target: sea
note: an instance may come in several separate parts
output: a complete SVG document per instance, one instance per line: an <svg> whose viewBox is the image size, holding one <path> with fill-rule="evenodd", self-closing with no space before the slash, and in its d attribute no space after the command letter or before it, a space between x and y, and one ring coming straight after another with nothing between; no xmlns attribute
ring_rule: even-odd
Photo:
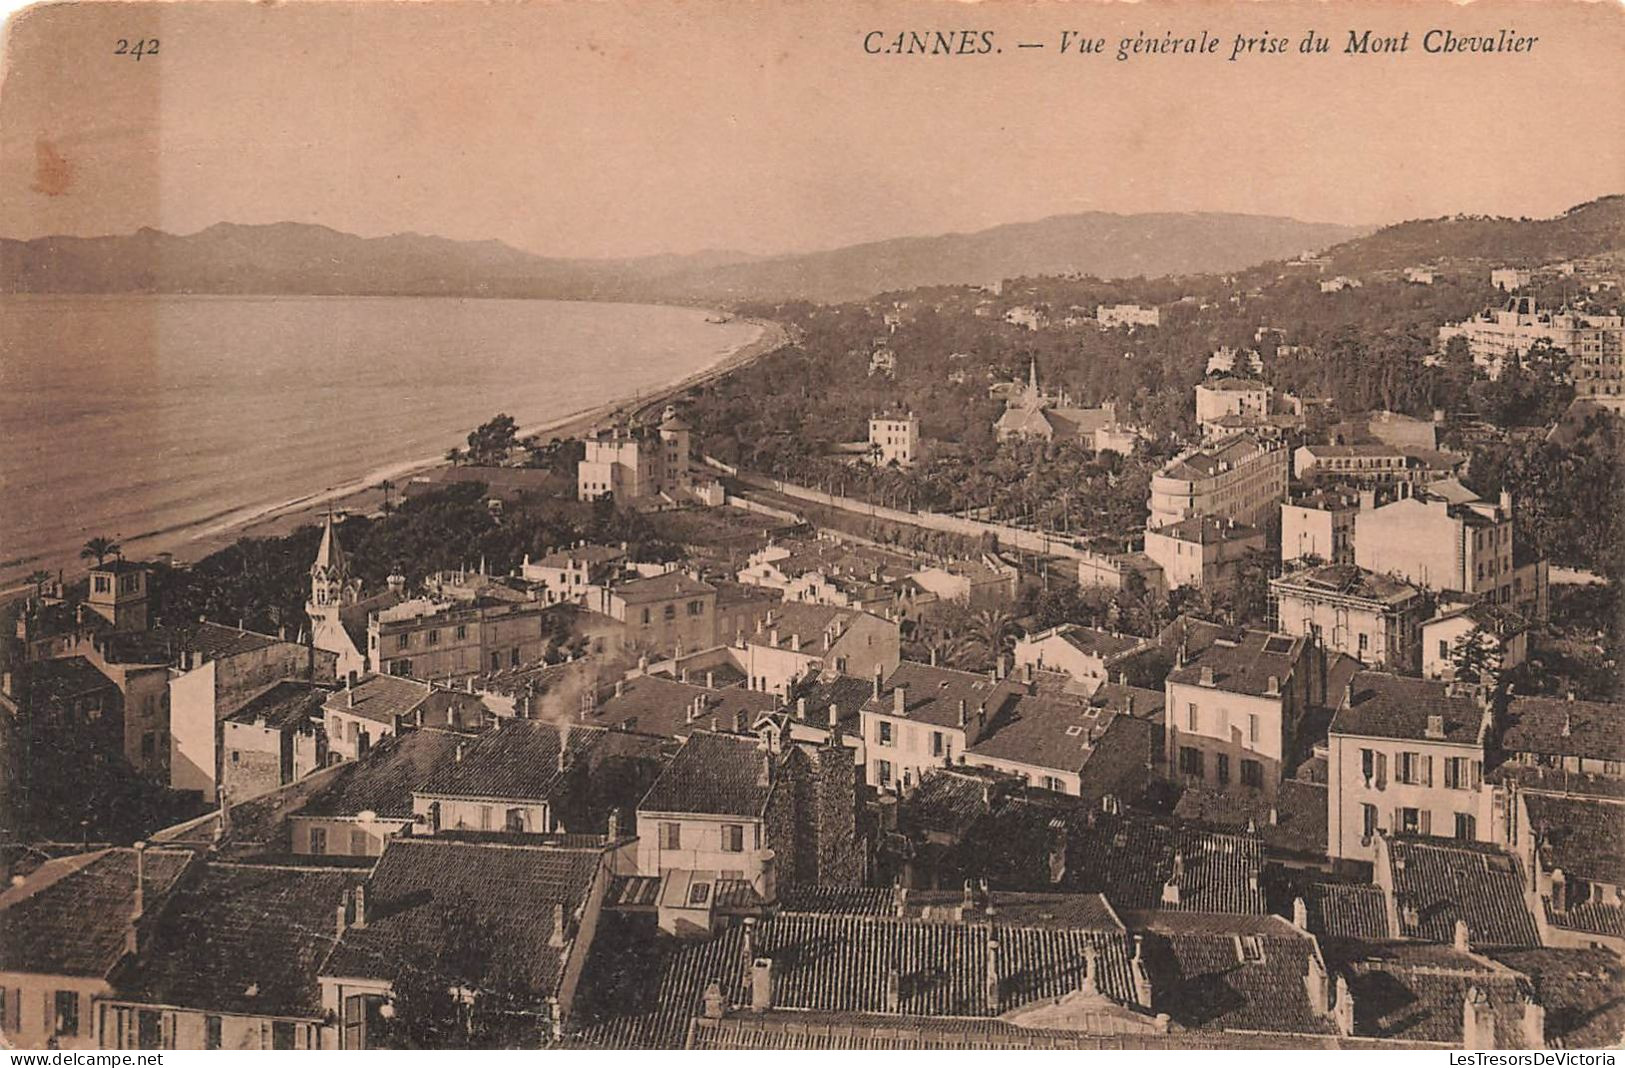
<svg viewBox="0 0 1625 1068"><path fill-rule="evenodd" d="M299 501L363 488L419 467L465 441L468 431L500 411L531 428L678 382L758 339L763 328L747 321L717 322L703 309L604 303L447 298L29 295L0 297L0 589L10 589L32 570L71 567L87 538L111 536L134 557L165 551L187 560L187 543L225 532Z"/></svg>

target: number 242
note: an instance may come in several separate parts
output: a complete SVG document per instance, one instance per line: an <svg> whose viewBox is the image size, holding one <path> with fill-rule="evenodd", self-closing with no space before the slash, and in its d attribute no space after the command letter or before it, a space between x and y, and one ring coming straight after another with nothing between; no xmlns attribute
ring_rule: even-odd
<svg viewBox="0 0 1625 1068"><path fill-rule="evenodd" d="M153 56L159 54L160 41L156 38L150 39L140 39L133 41L126 39L119 39L114 54L131 56L138 62L143 55Z"/></svg>

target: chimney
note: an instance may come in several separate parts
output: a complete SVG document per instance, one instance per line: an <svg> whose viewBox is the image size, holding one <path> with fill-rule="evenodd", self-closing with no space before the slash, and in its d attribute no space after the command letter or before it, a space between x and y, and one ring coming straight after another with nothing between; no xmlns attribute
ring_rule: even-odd
<svg viewBox="0 0 1625 1068"><path fill-rule="evenodd" d="M1444 716L1440 714L1430 714L1427 718L1425 730L1425 736L1430 739L1443 739L1445 734Z"/></svg>
<svg viewBox="0 0 1625 1068"><path fill-rule="evenodd" d="M905 715L907 710L907 685L900 683L893 688L893 710L896 715Z"/></svg>
<svg viewBox="0 0 1625 1068"><path fill-rule="evenodd" d="M884 676L883 668L880 664L876 664L873 675L873 687L872 696L874 700L879 701L882 695Z"/></svg>
<svg viewBox="0 0 1625 1068"><path fill-rule="evenodd" d="M987 969L985 979L985 989L987 1011L997 1014L1000 1009L1000 994L999 943L996 938L989 937L986 944Z"/></svg>
<svg viewBox="0 0 1625 1068"><path fill-rule="evenodd" d="M1030 686L1034 681L1034 667L1031 662L1027 662L1023 667L1023 681Z"/></svg>
<svg viewBox="0 0 1625 1068"><path fill-rule="evenodd" d="M562 903L554 903L552 907L552 929L549 940L549 945L555 948L562 948L565 944L564 907Z"/></svg>
<svg viewBox="0 0 1625 1068"><path fill-rule="evenodd" d="M933 667L938 666L939 658L939 649L934 645L928 650L928 662Z"/></svg>
<svg viewBox="0 0 1625 1068"><path fill-rule="evenodd" d="M769 634L769 642L770 646L776 649L780 644L780 636L778 628L774 627Z"/></svg>
<svg viewBox="0 0 1625 1068"><path fill-rule="evenodd" d="M352 926L357 929L366 929L368 922L369 904L367 898L367 888L365 882L356 886L354 892L354 914Z"/></svg>
<svg viewBox="0 0 1625 1068"><path fill-rule="evenodd" d="M705 687L708 689L714 689L714 671L708 670L705 675Z"/></svg>
<svg viewBox="0 0 1625 1068"><path fill-rule="evenodd" d="M958 725L962 731L968 724L968 708L967 701L962 698L957 701Z"/></svg>
<svg viewBox="0 0 1625 1068"><path fill-rule="evenodd" d="M1453 927L1453 946L1456 951L1465 953L1470 951L1470 930L1465 920L1457 919Z"/></svg>
<svg viewBox="0 0 1625 1068"><path fill-rule="evenodd" d="M1548 1045L1545 1024L1546 1015L1544 1007L1537 1001L1532 998L1524 1003L1521 1021L1524 1041L1528 1049L1545 1049Z"/></svg>
<svg viewBox="0 0 1625 1068"><path fill-rule="evenodd" d="M807 714L807 704L805 696L796 698L796 720L805 722Z"/></svg>
<svg viewBox="0 0 1625 1068"><path fill-rule="evenodd" d="M1205 665L1200 668L1199 685L1206 687L1213 687L1215 683L1213 670L1210 665Z"/></svg>
<svg viewBox="0 0 1625 1068"><path fill-rule="evenodd" d="M569 763L569 748L571 736L571 728L567 723L559 728L559 744L557 760L557 771L561 773L567 770Z"/></svg>
<svg viewBox="0 0 1625 1068"><path fill-rule="evenodd" d="M139 921L143 917L145 909L144 893L145 889L145 861L144 856L146 844L143 840L133 843L135 876L135 883L132 906L131 919L132 924Z"/></svg>
<svg viewBox="0 0 1625 1068"><path fill-rule="evenodd" d="M1133 954L1130 961L1131 977L1133 985L1135 1003L1143 1009L1150 1010L1152 1006L1152 986L1144 964L1143 945L1143 936L1133 935Z"/></svg>
<svg viewBox="0 0 1625 1068"><path fill-rule="evenodd" d="M336 914L336 938L342 939L348 926L348 914L346 902L342 901L336 906L335 912Z"/></svg>
<svg viewBox="0 0 1625 1068"><path fill-rule="evenodd" d="M719 984L715 981L711 981L707 986L703 995L703 1013L706 1019L721 1020L725 1013L726 1003Z"/></svg>
<svg viewBox="0 0 1625 1068"><path fill-rule="evenodd" d="M1308 931L1308 922L1306 903L1302 897L1295 897L1292 904L1292 924L1300 930Z"/></svg>
<svg viewBox="0 0 1625 1068"><path fill-rule="evenodd" d="M1084 950L1084 956L1083 977L1080 989L1085 996L1092 997L1099 996L1100 992L1097 981L1097 973L1099 966L1096 949L1093 944L1086 943Z"/></svg>
<svg viewBox="0 0 1625 1068"><path fill-rule="evenodd" d="M895 1014L900 1012L900 976L899 971L896 967L892 967L887 970L885 992L885 1012Z"/></svg>
<svg viewBox="0 0 1625 1068"><path fill-rule="evenodd" d="M619 819L618 810L612 808L608 814L607 823L606 840L612 843L619 840L620 834Z"/></svg>
<svg viewBox="0 0 1625 1068"><path fill-rule="evenodd" d="M1335 998L1332 1008L1332 1016L1339 1033L1343 1035L1352 1035L1354 1030L1354 1007L1352 995L1345 977L1340 975L1335 981Z"/></svg>
<svg viewBox="0 0 1625 1068"><path fill-rule="evenodd" d="M1494 1011L1486 995L1476 987L1470 987L1466 994L1463 1007L1463 1048L1469 1050L1492 1049L1496 1045Z"/></svg>
<svg viewBox="0 0 1625 1068"><path fill-rule="evenodd" d="M1355 700L1355 680L1352 675L1346 684L1343 707L1353 707Z"/></svg>
<svg viewBox="0 0 1625 1068"><path fill-rule="evenodd" d="M828 722L829 728L833 731L838 729L839 721L839 712L838 705L832 702L828 708Z"/></svg>
<svg viewBox="0 0 1625 1068"><path fill-rule="evenodd" d="M456 745L454 751L454 763L461 763L465 754L465 746L463 742L459 741Z"/></svg>
<svg viewBox="0 0 1625 1068"><path fill-rule="evenodd" d="M1280 696L1280 678L1274 674L1267 677L1266 686L1266 696Z"/></svg>
<svg viewBox="0 0 1625 1068"><path fill-rule="evenodd" d="M744 919L741 930L741 957L747 990L750 983L750 972L756 960L754 950L756 917L747 915Z"/></svg>
<svg viewBox="0 0 1625 1068"><path fill-rule="evenodd" d="M614 696L617 698L623 697L624 693L625 682L624 679L617 679L614 685Z"/></svg>
<svg viewBox="0 0 1625 1068"><path fill-rule="evenodd" d="M772 1007L772 959L767 957L760 957L753 960L750 975L750 1010L757 1013L768 1011Z"/></svg>
<svg viewBox="0 0 1625 1068"><path fill-rule="evenodd" d="M1318 1015L1325 1014L1330 1008L1328 977L1323 963L1318 954L1311 953L1308 958L1304 981L1307 999L1312 1010Z"/></svg>
<svg viewBox="0 0 1625 1068"><path fill-rule="evenodd" d="M790 649L795 652L800 652L801 648L801 637L799 633L793 633L790 637Z"/></svg>
<svg viewBox="0 0 1625 1068"><path fill-rule="evenodd" d="M907 898L908 894L907 888L902 885L899 877L893 884L893 913L899 919L906 915Z"/></svg>

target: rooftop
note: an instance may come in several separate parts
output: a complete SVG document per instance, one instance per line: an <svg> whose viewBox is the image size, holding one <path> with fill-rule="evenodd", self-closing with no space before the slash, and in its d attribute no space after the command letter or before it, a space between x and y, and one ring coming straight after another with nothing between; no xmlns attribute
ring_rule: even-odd
<svg viewBox="0 0 1625 1068"><path fill-rule="evenodd" d="M1453 695L1447 683L1363 670L1352 677L1350 691L1327 700L1339 702L1330 727L1330 733L1372 737L1448 742L1464 745L1479 745L1486 717L1477 699L1466 695ZM1430 733L1430 725L1442 728Z"/></svg>
<svg viewBox="0 0 1625 1068"><path fill-rule="evenodd" d="M196 879L176 892L143 951L114 977L116 998L204 1011L313 1018L323 1014L317 971L339 937L335 915L347 892L365 876L361 873L325 869L207 863Z"/></svg>
<svg viewBox="0 0 1625 1068"><path fill-rule="evenodd" d="M613 585L611 593L626 604L644 604L691 596L716 593L716 587L679 570L651 577L633 579Z"/></svg>
<svg viewBox="0 0 1625 1068"><path fill-rule="evenodd" d="M1518 859L1492 846L1449 839L1398 837L1389 841L1394 895L1399 912L1401 936L1451 944L1457 920L1467 923L1470 943L1475 946L1532 946L1541 944L1535 922L1524 900L1524 872Z"/></svg>
<svg viewBox="0 0 1625 1068"><path fill-rule="evenodd" d="M245 705L227 717L228 721L243 724L258 724L271 730L296 729L310 724L313 716L319 718L322 704L329 694L328 690L306 682L285 680L275 684L249 700Z"/></svg>
<svg viewBox="0 0 1625 1068"><path fill-rule="evenodd" d="M324 711L340 712L395 727L399 717L409 714L432 693L432 684L404 677L373 674L330 694L323 705Z"/></svg>
<svg viewBox="0 0 1625 1068"><path fill-rule="evenodd" d="M1268 451L1253 435L1244 432L1232 436L1209 447L1192 451L1170 461L1159 473L1161 477L1180 480L1197 480L1211 477Z"/></svg>
<svg viewBox="0 0 1625 1068"><path fill-rule="evenodd" d="M1625 704L1588 701L1549 697L1513 697L1507 707L1507 725L1502 736L1502 748L1509 752L1556 756L1571 756L1603 761L1625 762Z"/></svg>
<svg viewBox="0 0 1625 1068"><path fill-rule="evenodd" d="M940 726L957 728L960 724L959 705L964 704L968 723L975 725L980 710L985 709L988 719L992 720L1021 689L1021 685L1013 680L995 681L986 675L903 660L885 681L879 699L872 695L863 707L865 711L890 715L896 715L896 690L904 687L903 715L910 720Z"/></svg>
<svg viewBox="0 0 1625 1068"><path fill-rule="evenodd" d="M566 957L576 935L577 913L604 858L599 849L461 843L435 839L396 838L389 841L368 883L365 925L352 924L320 972L324 977L393 979L405 969L434 959L448 949L476 947L490 972L514 982L537 1003L557 993ZM562 917L562 938L555 938L555 919Z"/></svg>
<svg viewBox="0 0 1625 1068"><path fill-rule="evenodd" d="M1522 1020L1530 984L1515 972L1475 953L1462 953L1446 945L1398 942L1329 942L1324 946L1330 968L1347 980L1353 1002L1355 1034L1364 1036L1462 1046L1465 1005L1472 990L1487 998L1493 1010L1497 1049L1523 1048Z"/></svg>
<svg viewBox="0 0 1625 1068"><path fill-rule="evenodd" d="M131 917L134 911L137 863L134 849L119 848L47 861L23 883L0 892L0 971L104 978L124 954ZM148 849L144 861L144 897L149 911L174 887L193 855L188 851Z"/></svg>
<svg viewBox="0 0 1625 1068"><path fill-rule="evenodd" d="M315 817L354 817L368 810L383 819L410 820L413 815L412 797L446 765L453 763L457 746L469 744L467 736L443 730L427 728L408 731L378 743L360 760L344 763L334 774L328 785L297 810L296 815Z"/></svg>
<svg viewBox="0 0 1625 1068"><path fill-rule="evenodd" d="M778 703L773 695L736 686L715 689L656 676L640 676L625 680L602 697L591 718L593 725L667 737L681 737L700 729L733 729L738 712L744 712L748 721L753 721L760 713L773 710Z"/></svg>
<svg viewBox="0 0 1625 1068"><path fill-rule="evenodd" d="M1524 793L1530 828L1536 836L1542 866L1548 869L1560 869L1568 876L1613 886L1625 885L1625 804L1593 798Z"/></svg>
<svg viewBox="0 0 1625 1068"><path fill-rule="evenodd" d="M1205 686L1228 692L1258 696L1270 695L1270 679L1274 679L1277 693L1286 686L1289 674L1294 670L1305 647L1305 639L1250 629L1238 645L1220 639L1203 650L1183 667L1175 669L1167 678L1170 683Z"/></svg>
<svg viewBox="0 0 1625 1068"><path fill-rule="evenodd" d="M454 749L451 763L442 762L417 793L427 796L526 801L548 801L567 784L570 771L606 733L600 728L511 718L495 729L468 743L460 754Z"/></svg>
<svg viewBox="0 0 1625 1068"><path fill-rule="evenodd" d="M1332 564L1299 571L1273 580L1271 584L1279 591L1310 597L1330 595L1380 602L1391 607L1405 604L1421 595L1418 588L1404 581L1348 564Z"/></svg>
<svg viewBox="0 0 1625 1068"><path fill-rule="evenodd" d="M1258 528L1232 520L1209 515L1191 515L1176 522L1148 530L1147 534L1153 534L1200 545L1220 544L1228 542L1252 539L1263 540L1264 532Z"/></svg>
<svg viewBox="0 0 1625 1068"><path fill-rule="evenodd" d="M1034 635L1032 640L1040 640L1047 637L1057 637L1082 653L1104 659L1121 655L1135 650L1148 643L1149 639L1075 624L1065 624L1047 633Z"/></svg>
<svg viewBox="0 0 1625 1068"><path fill-rule="evenodd" d="M757 739L698 731L692 734L660 775L639 805L639 812L676 813L760 818L764 813L771 788L769 755Z"/></svg>
<svg viewBox="0 0 1625 1068"><path fill-rule="evenodd" d="M1307 914L1308 929L1319 937L1333 939L1388 939L1395 936L1388 922L1384 894L1380 887L1363 884L1344 884L1315 882L1308 885L1303 896Z"/></svg>

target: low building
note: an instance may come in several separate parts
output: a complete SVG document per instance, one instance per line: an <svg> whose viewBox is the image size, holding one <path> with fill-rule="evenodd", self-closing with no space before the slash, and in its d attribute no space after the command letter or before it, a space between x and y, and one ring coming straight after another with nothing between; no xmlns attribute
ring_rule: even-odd
<svg viewBox="0 0 1625 1068"><path fill-rule="evenodd" d="M1201 381L1195 387L1195 414L1197 423L1205 428L1209 424L1227 416L1260 417L1270 414L1272 389L1264 382L1228 376Z"/></svg>
<svg viewBox="0 0 1625 1068"><path fill-rule="evenodd" d="M787 697L795 682L816 670L861 677L893 671L900 661L901 635L899 622L866 612L809 604L787 603L772 611L755 632L745 636L742 648L748 688Z"/></svg>
<svg viewBox="0 0 1625 1068"><path fill-rule="evenodd" d="M1251 555L1266 552L1266 538L1263 530L1228 519L1205 515L1191 515L1181 520L1145 530L1144 553L1161 569L1164 583L1169 590L1178 588L1219 589L1234 585L1242 562Z"/></svg>
<svg viewBox="0 0 1625 1068"><path fill-rule="evenodd" d="M403 838L391 842L364 885L358 887L349 914L319 972L321 1004L330 1019L341 1021L339 1049L361 1049L381 1045L371 1034L389 1015L380 1010L396 995L395 985L423 966L424 955L455 944L474 945L487 982L502 985L504 997L492 1000L514 1042L532 1047L560 1035L569 1022L581 974L596 933L611 866L604 849L460 842Z"/></svg>
<svg viewBox="0 0 1625 1068"><path fill-rule="evenodd" d="M1381 833L1375 837L1376 854L1371 881L1383 891L1389 908L1397 918L1398 937L1453 946L1459 950L1499 948L1531 948L1541 945L1538 922L1530 907L1530 883L1519 859L1496 846L1481 842Z"/></svg>
<svg viewBox="0 0 1625 1068"><path fill-rule="evenodd" d="M1160 310L1155 307L1145 307L1135 304L1098 305L1095 317L1100 326L1107 329L1118 327L1156 327L1160 325Z"/></svg>
<svg viewBox="0 0 1625 1068"><path fill-rule="evenodd" d="M963 763L1010 774L1037 788L1098 802L1104 798L1134 800L1144 794L1156 751L1161 748L1161 724L1155 721L1161 702L1142 701L1139 713L1135 711L1136 692L1127 689L1116 704L1098 690L1099 701L1071 694L1022 693L999 708L963 754Z"/></svg>
<svg viewBox="0 0 1625 1068"><path fill-rule="evenodd" d="M1150 485L1148 529L1169 525L1192 515L1212 516L1254 526L1266 524L1287 492L1289 457L1287 449L1263 442L1245 433L1181 454L1152 476Z"/></svg>
<svg viewBox="0 0 1625 1068"><path fill-rule="evenodd" d="M1372 487L1403 482L1418 485L1454 476L1463 470L1467 458L1463 455L1409 446L1399 446L1377 443L1309 445L1299 446L1293 453L1294 477L1303 481L1330 480L1367 487Z"/></svg>
<svg viewBox="0 0 1625 1068"><path fill-rule="evenodd" d="M692 428L672 406L667 406L657 427L653 429L617 427L586 439L584 458L578 463L577 494L580 500L595 500L607 497L625 503L664 495L675 500L692 489L694 480L691 468Z"/></svg>
<svg viewBox="0 0 1625 1068"><path fill-rule="evenodd" d="M1018 569L994 557L986 556L979 560L952 561L918 570L908 577L940 601L951 601L974 608L1001 607L1009 605L1015 598L1020 574Z"/></svg>
<svg viewBox="0 0 1625 1068"><path fill-rule="evenodd" d="M626 546L590 545L583 543L567 548L550 551L534 562L527 554L520 569L521 576L528 581L542 584L541 600L546 604L569 603L586 606L590 587L606 585L624 571L628 558Z"/></svg>
<svg viewBox="0 0 1625 1068"><path fill-rule="evenodd" d="M230 864L211 860L173 894L146 940L116 979L114 991L101 1002L98 1018L103 1049L259 1050L312 1050L337 1048L339 1035L323 1004L317 973L343 931L338 917L365 874L324 868Z"/></svg>
<svg viewBox="0 0 1625 1068"><path fill-rule="evenodd" d="M693 574L678 569L650 577L639 577L596 588L589 598L588 607L623 624L626 631L622 647L630 653L664 655L714 647L719 641L716 610L717 588Z"/></svg>
<svg viewBox="0 0 1625 1068"><path fill-rule="evenodd" d="M333 769L297 810L288 814L286 851L298 856L343 857L377 857L391 838L418 830L413 800L414 794L438 775L443 767L454 762L459 748L466 751L473 738L462 733L425 727L382 740L364 758Z"/></svg>
<svg viewBox="0 0 1625 1068"><path fill-rule="evenodd" d="M927 769L956 763L1022 688L1018 682L997 680L986 675L911 662L901 662L888 674L877 672L870 696L862 709L863 734L868 762L865 778L867 785L882 790L905 790L916 784Z"/></svg>
<svg viewBox="0 0 1625 1068"><path fill-rule="evenodd" d="M1395 576L1436 592L1449 591L1471 594L1497 605L1514 604L1513 517L1511 496L1503 491L1498 504L1476 500L1458 503L1430 494L1407 496L1383 506L1360 511L1355 518L1355 564L1366 570Z"/></svg>
<svg viewBox="0 0 1625 1068"><path fill-rule="evenodd" d="M1328 735L1328 802L1329 848L1332 857L1369 861L1376 857L1380 835L1432 835L1474 842L1491 840L1490 795L1483 788L1483 765L1490 720L1489 708L1478 696L1458 691L1438 682L1375 672L1362 672L1354 676L1337 700Z"/></svg>
<svg viewBox="0 0 1625 1068"><path fill-rule="evenodd" d="M0 1028L10 1049L98 1049L97 1001L113 994L113 979L120 967L149 943L166 901L196 861L191 850L118 848L48 860L26 877L12 881L0 894Z"/></svg>
<svg viewBox="0 0 1625 1068"><path fill-rule="evenodd" d="M321 707L321 716L327 738L327 748L331 760L357 760L366 756L372 748L387 738L395 736L416 722L416 710L435 692L432 683L391 675L370 675L327 695Z"/></svg>
<svg viewBox="0 0 1625 1068"><path fill-rule="evenodd" d="M1166 749L1168 774L1177 782L1211 785L1225 791L1254 791L1273 798L1297 746L1300 726L1312 703L1318 701L1323 685L1321 656L1309 639L1249 630L1240 643L1218 640L1170 673L1166 681Z"/></svg>
<svg viewBox="0 0 1625 1068"><path fill-rule="evenodd" d="M1490 283L1494 288L1507 292L1513 292L1528 285L1531 278L1530 272L1523 269L1508 267L1497 267L1490 270Z"/></svg>
<svg viewBox="0 0 1625 1068"><path fill-rule="evenodd" d="M1528 655L1528 625L1517 613L1483 602L1473 601L1445 606L1435 615L1421 624L1422 674L1427 678L1451 681L1457 679L1461 664L1480 660L1486 670L1497 675L1524 663ZM1480 647L1476 653L1468 653L1463 645L1470 641ZM1466 679L1470 682L1487 680Z"/></svg>
<svg viewBox="0 0 1625 1068"><path fill-rule="evenodd" d="M1522 766L1593 776L1625 784L1625 704L1547 697L1513 696L1508 703L1499 745L1509 761Z"/></svg>
<svg viewBox="0 0 1625 1068"><path fill-rule="evenodd" d="M230 715L222 724L222 745L221 788L235 803L278 788L327 765L327 745L322 707L331 690L308 682L284 681L273 685Z"/></svg>
<svg viewBox="0 0 1625 1068"><path fill-rule="evenodd" d="M427 679L456 680L543 660L554 638L560 610L538 601L517 602L483 596L472 601L442 601L420 598L405 601L371 615L367 629L368 668L374 673Z"/></svg>
<svg viewBox="0 0 1625 1068"><path fill-rule="evenodd" d="M1148 591L1164 595L1167 591L1164 575L1160 566L1142 551L1105 554L1085 550L1080 553L1078 563L1078 584L1080 588L1102 588L1114 591L1129 588L1142 581Z"/></svg>
<svg viewBox="0 0 1625 1068"><path fill-rule="evenodd" d="M1295 571L1269 582L1278 628L1285 633L1309 635L1327 650L1354 657L1366 665L1408 672L1417 668L1426 600L1421 590L1408 583L1346 564L1332 564Z"/></svg>
<svg viewBox="0 0 1625 1068"><path fill-rule="evenodd" d="M1064 672L1087 693L1091 693L1118 675L1120 666L1156 648L1155 640L1071 624L1065 624L1019 638L1014 648L1014 663L1017 668L1030 667L1035 670Z"/></svg>

